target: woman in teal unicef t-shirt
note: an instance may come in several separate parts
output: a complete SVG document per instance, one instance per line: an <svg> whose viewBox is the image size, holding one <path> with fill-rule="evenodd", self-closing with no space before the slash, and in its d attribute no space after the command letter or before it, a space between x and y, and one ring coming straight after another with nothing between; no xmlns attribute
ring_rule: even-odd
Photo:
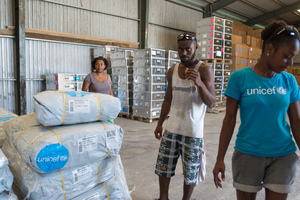
<svg viewBox="0 0 300 200"><path fill-rule="evenodd" d="M240 108L240 114L241 124L236 138L235 149L232 158L233 186L237 189L237 200L248 199L254 200L258 191L265 187L266 199L287 199L288 193L292 192L292 186L295 176L298 159L298 156L294 153L297 149L293 140L293 136L299 148L300 143L300 121L299 106L298 102L300 98L299 88L293 75L285 72L289 66L293 65L293 58L299 53L299 33L293 26L289 26L283 21L277 21L271 23L262 31L261 36L263 43L262 55L256 65L235 71L231 74L225 93L227 97L226 112L222 127L216 164L213 171L215 184L217 188L222 186L221 182L225 177L224 173L225 169L224 159L236 122L237 109ZM288 114L291 126L287 123L286 114ZM217 175L221 173L221 180Z"/></svg>

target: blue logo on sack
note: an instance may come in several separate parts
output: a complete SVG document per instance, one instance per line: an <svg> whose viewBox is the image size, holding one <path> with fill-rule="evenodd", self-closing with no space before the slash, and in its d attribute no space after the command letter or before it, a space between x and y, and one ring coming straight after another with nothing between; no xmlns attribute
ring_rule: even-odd
<svg viewBox="0 0 300 200"><path fill-rule="evenodd" d="M0 122L8 121L9 120L16 117L17 116L10 116L6 117L0 118Z"/></svg>
<svg viewBox="0 0 300 200"><path fill-rule="evenodd" d="M68 161L69 155L68 151L66 147L60 144L50 144L52 145L45 146L38 154L36 160L37 165L41 171L45 172L45 173L57 170L63 168Z"/></svg>
<svg viewBox="0 0 300 200"><path fill-rule="evenodd" d="M91 95L91 93L87 92L73 91L66 91L64 92L67 96L68 95L72 97L87 97Z"/></svg>

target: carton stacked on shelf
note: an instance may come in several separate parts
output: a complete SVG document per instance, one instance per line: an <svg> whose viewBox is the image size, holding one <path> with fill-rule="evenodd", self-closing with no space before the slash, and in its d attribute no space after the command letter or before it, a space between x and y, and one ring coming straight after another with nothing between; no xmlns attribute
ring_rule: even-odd
<svg viewBox="0 0 300 200"><path fill-rule="evenodd" d="M174 65L180 62L180 59L177 51L169 50L168 49L166 56L166 64L167 70Z"/></svg>
<svg viewBox="0 0 300 200"><path fill-rule="evenodd" d="M165 96L166 80L165 52L165 50L150 48L146 49L134 50L133 79L133 116L143 117L147 119L151 119L158 118L160 114L161 107Z"/></svg>
<svg viewBox="0 0 300 200"><path fill-rule="evenodd" d="M197 29L196 36L198 41L199 47L197 53L197 58L205 61L209 65L213 68L215 76L216 107L225 106L226 100L226 96L223 94L227 86L230 74L230 69L232 54L232 32L233 22L230 20L217 17L210 17L197 21Z"/></svg>
<svg viewBox="0 0 300 200"><path fill-rule="evenodd" d="M253 28L243 24L239 22L233 21L233 30L232 41L233 45L232 54L232 60L231 71L232 71L250 66L255 65L258 61L259 58L261 54L262 42L261 37L260 39L262 29L254 30Z"/></svg>
<svg viewBox="0 0 300 200"><path fill-rule="evenodd" d="M196 24L196 37L198 41L199 47L197 51L197 58L200 59L223 59L224 55L223 52L224 38L223 40L224 23L222 18L216 17L213 17L209 18L205 18L197 21Z"/></svg>
<svg viewBox="0 0 300 200"><path fill-rule="evenodd" d="M46 75L46 90L52 90L69 91L76 91L76 87L75 74L56 73L57 74L50 74Z"/></svg>
<svg viewBox="0 0 300 200"><path fill-rule="evenodd" d="M133 95L132 91L133 85L132 80L133 82L133 73L132 75L133 67L133 50L125 49L121 49L113 52L110 53L111 64L112 88L114 96L120 99L122 108L120 113L122 114L126 114L128 116L132 114L132 101Z"/></svg>
<svg viewBox="0 0 300 200"><path fill-rule="evenodd" d="M75 74L75 79L76 87L76 91L81 91L82 89L83 82L85 78L87 75L88 74Z"/></svg>
<svg viewBox="0 0 300 200"><path fill-rule="evenodd" d="M223 59L231 59L232 55L232 37L233 21L227 19L223 19L223 27L224 25L223 34L223 40L224 38L223 47Z"/></svg>

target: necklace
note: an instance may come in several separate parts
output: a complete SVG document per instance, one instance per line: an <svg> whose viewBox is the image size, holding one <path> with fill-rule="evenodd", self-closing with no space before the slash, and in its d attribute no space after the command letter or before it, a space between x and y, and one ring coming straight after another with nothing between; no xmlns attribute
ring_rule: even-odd
<svg viewBox="0 0 300 200"><path fill-rule="evenodd" d="M273 71L267 71L264 75L265 78L271 78L275 77L277 73ZM254 65L252 69L255 73L255 66L257 65ZM269 76L269 75L267 74L272 73L270 77Z"/></svg>

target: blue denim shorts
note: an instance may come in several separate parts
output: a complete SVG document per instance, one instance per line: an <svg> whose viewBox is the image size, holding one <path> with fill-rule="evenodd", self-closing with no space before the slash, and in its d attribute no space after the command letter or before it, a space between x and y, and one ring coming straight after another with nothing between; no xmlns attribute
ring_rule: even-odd
<svg viewBox="0 0 300 200"><path fill-rule="evenodd" d="M298 156L294 153L288 155L277 157L263 157L245 154L235 150L232 157L233 185L236 189L246 192L253 193L260 191L263 187L268 189L274 192L281 193L291 193L293 189L292 185L296 176L296 171L298 159Z"/></svg>

